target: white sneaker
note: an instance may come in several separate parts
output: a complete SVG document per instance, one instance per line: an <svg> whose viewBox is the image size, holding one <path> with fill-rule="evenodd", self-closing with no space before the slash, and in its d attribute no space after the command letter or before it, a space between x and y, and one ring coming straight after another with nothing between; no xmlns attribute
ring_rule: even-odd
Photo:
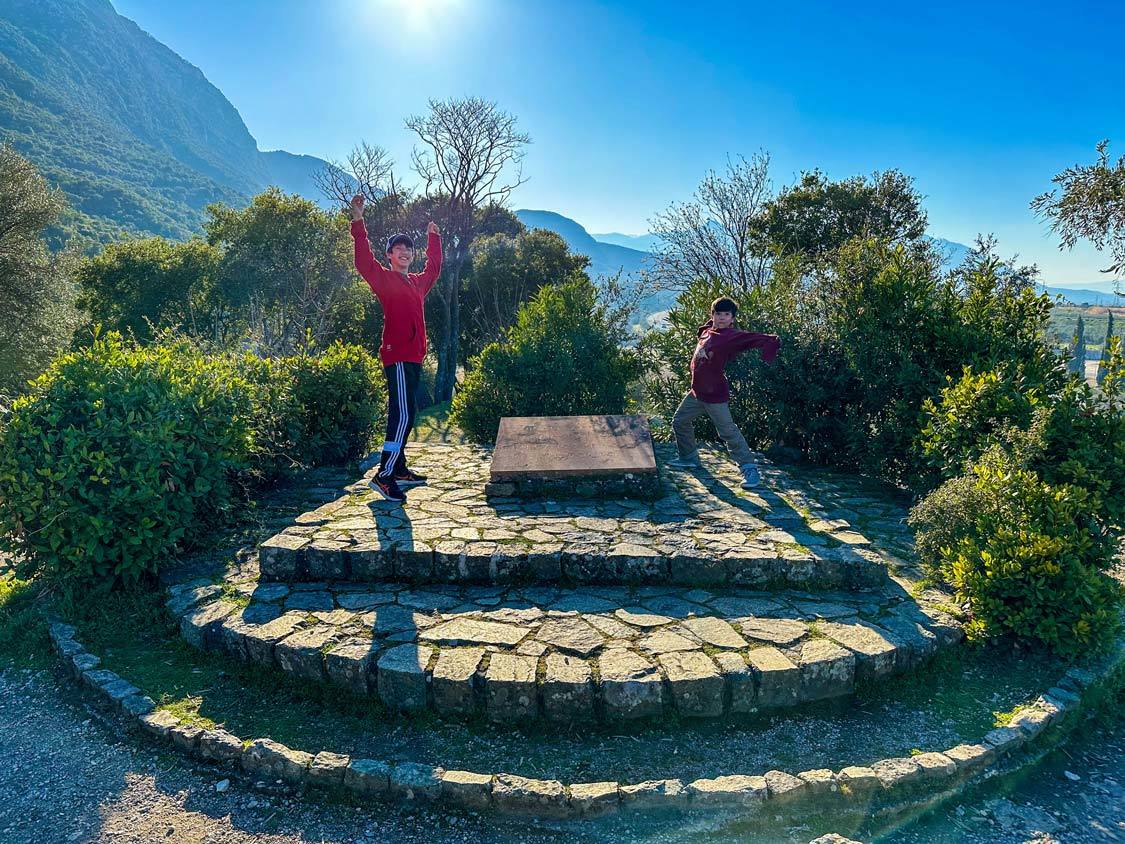
<svg viewBox="0 0 1125 844"><path fill-rule="evenodd" d="M688 457L678 457L668 461L667 465L676 468L699 468L701 464L697 455L693 455Z"/></svg>
<svg viewBox="0 0 1125 844"><path fill-rule="evenodd" d="M740 485L742 489L749 490L757 488L761 482L760 474L756 466L751 464L747 464L741 467L743 475L743 480Z"/></svg>

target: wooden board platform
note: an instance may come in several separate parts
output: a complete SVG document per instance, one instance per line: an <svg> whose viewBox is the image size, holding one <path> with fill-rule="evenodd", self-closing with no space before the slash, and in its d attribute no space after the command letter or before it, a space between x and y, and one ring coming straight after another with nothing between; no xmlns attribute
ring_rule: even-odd
<svg viewBox="0 0 1125 844"><path fill-rule="evenodd" d="M506 417L501 420L489 475L493 481L517 481L523 479L583 478L608 477L627 475L656 475L657 471L651 433L646 419L639 415L596 415L557 417Z"/></svg>

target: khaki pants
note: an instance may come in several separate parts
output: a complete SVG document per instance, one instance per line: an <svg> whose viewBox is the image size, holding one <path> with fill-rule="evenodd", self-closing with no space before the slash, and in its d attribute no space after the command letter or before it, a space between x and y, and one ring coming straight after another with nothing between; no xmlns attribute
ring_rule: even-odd
<svg viewBox="0 0 1125 844"><path fill-rule="evenodd" d="M732 419L728 403L704 403L689 392L685 396L675 414L672 423L679 455L685 458L693 456L698 448L693 429L694 420L704 413L708 415L733 459L740 465L753 464L753 456L744 437Z"/></svg>

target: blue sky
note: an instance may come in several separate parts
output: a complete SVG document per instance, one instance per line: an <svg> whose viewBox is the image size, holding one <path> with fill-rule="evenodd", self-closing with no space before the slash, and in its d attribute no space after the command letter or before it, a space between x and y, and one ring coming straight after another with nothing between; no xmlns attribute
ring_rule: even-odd
<svg viewBox="0 0 1125 844"><path fill-rule="evenodd" d="M1119 33L1125 29L1125 4L1008 2L927 4L810 2L756 3L593 2L589 0L381 0L113 0L116 8L201 69L238 108L260 147L339 158L361 139L387 148L406 171L413 137L402 127L405 116L425 111L427 98L476 95L495 100L532 136L523 169L529 181L513 195L512 206L558 210L594 231L645 232L649 218L672 202L688 199L706 170L723 166L728 154L770 152L776 185L789 184L804 169L819 167L834 179L897 167L915 178L929 215L931 234L970 244L978 232L997 235L1003 254L1039 264L1047 283L1096 281L1107 261L1088 246L1064 254L1027 205L1064 166L1093 160L1095 143L1108 136L1114 154L1125 154L1125 105Z"/></svg>

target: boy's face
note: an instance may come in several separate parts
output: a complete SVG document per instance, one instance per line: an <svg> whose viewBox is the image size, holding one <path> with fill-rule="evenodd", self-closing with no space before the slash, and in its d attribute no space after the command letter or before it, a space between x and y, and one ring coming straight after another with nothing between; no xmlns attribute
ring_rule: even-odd
<svg viewBox="0 0 1125 844"><path fill-rule="evenodd" d="M401 272L407 272L413 260L414 250L402 243L395 245L387 254L388 260L393 270Z"/></svg>
<svg viewBox="0 0 1125 844"><path fill-rule="evenodd" d="M721 330L731 327L734 321L734 314L728 311L713 311L711 317L713 325L716 329Z"/></svg>

